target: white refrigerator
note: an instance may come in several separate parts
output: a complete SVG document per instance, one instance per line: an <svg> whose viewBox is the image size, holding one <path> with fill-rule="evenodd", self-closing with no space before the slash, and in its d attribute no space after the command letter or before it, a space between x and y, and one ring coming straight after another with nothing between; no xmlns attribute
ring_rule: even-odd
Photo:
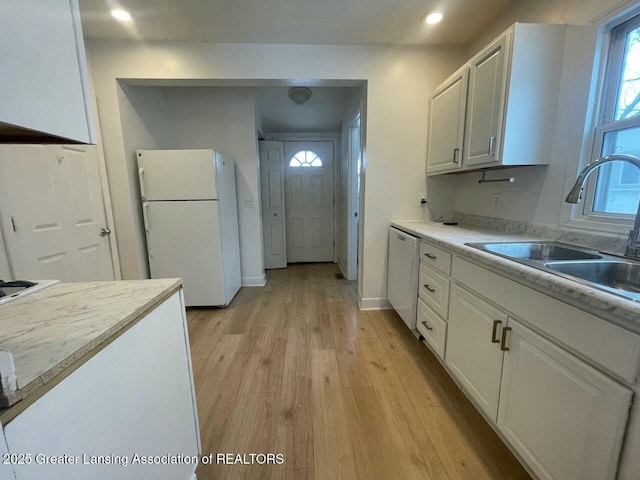
<svg viewBox="0 0 640 480"><path fill-rule="evenodd" d="M180 277L184 279L184 293L186 306L227 306L238 291L241 285L238 221L234 161L211 149L188 150L137 150L137 157L144 224L151 278Z"/></svg>

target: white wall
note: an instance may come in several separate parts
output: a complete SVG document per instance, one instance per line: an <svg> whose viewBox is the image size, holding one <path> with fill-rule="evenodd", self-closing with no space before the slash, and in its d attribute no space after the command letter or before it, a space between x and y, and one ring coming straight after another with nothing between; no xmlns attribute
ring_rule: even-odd
<svg viewBox="0 0 640 480"><path fill-rule="evenodd" d="M171 142L168 148L213 148L234 159L236 163L236 180L238 204L242 281L243 286L264 285L263 253L260 203L258 149L256 130L256 117L252 92L248 89L243 89L224 87L168 87L163 89L168 116L171 120L173 132Z"/></svg>
<svg viewBox="0 0 640 480"><path fill-rule="evenodd" d="M456 191L453 209L460 212L516 220L556 225L567 223L571 218L572 206L564 202L564 198L580 169L589 159L591 140L589 131L591 117L590 102L593 102L594 72L596 68L597 40L597 23L602 23L602 17L608 17L617 7L635 2L609 0L527 0L516 3L502 15L469 46L470 56L515 22L566 23L588 26L589 32L578 33L578 28L570 28L565 52L562 81L559 87L559 102L553 138L548 139L553 144L549 167L526 167L510 169L493 173L494 177L515 176L516 183L477 184L478 174L464 174L455 179ZM501 194L501 209L496 211L492 206L494 194Z"/></svg>
<svg viewBox="0 0 640 480"><path fill-rule="evenodd" d="M116 79L217 79L230 82L235 79L292 79L300 83L310 79L367 81L366 165L361 241L363 251L360 293L364 307L386 306L387 229L391 220L422 218L422 212L416 199L418 193L424 190L425 180L424 169L428 96L433 89L464 61L465 52L457 48L373 47L216 44L173 42L154 42L144 43L87 41L87 48L93 74L95 91L100 105L100 114L110 180L114 186L113 200L116 217L125 218L118 232L121 249L129 252L128 263L140 265L135 256L143 239L130 218L136 202L128 189L121 186L130 182L130 160L124 154L123 136L116 93ZM142 269L127 265L123 272L126 279L144 276Z"/></svg>
<svg viewBox="0 0 640 480"><path fill-rule="evenodd" d="M345 101L340 130L340 146L338 180L338 233L337 256L338 263L345 277L347 276L349 253L356 254L348 251L348 235L349 223L352 213L350 209L349 186L351 178L350 173L351 168L350 163L351 125L355 115L361 107L362 99L362 89L354 89Z"/></svg>

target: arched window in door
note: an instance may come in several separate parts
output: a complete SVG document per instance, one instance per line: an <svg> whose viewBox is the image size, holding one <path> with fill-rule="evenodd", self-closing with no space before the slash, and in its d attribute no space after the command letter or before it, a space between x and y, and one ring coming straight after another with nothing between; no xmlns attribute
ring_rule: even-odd
<svg viewBox="0 0 640 480"><path fill-rule="evenodd" d="M289 162L289 167L322 167L323 165L322 159L315 153L311 151L307 150L301 150L292 156Z"/></svg>

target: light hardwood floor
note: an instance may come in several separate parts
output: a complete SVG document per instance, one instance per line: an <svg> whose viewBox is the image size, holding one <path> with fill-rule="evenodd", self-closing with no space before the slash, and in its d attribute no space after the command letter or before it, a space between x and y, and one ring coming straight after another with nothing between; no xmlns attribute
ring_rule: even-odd
<svg viewBox="0 0 640 480"><path fill-rule="evenodd" d="M359 311L356 305L356 283L336 278L337 268L334 264L304 264L267 272L267 285L263 288L242 288L228 309L196 309L188 311L188 319L203 449L203 454L232 453L282 453L286 461L281 465L201 465L197 472L199 480L245 479L286 480L361 480L518 479L531 478L462 394L433 355L408 330L394 311Z"/></svg>

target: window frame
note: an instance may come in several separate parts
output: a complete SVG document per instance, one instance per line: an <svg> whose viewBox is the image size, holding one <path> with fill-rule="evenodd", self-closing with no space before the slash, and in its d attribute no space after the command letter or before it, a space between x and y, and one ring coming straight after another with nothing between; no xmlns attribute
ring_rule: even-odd
<svg viewBox="0 0 640 480"><path fill-rule="evenodd" d="M601 81L601 89L596 102L597 113L594 117L593 142L589 161L593 161L602 156L601 152L604 145L604 138L607 133L618 131L640 126L640 114L630 118L619 120L614 120L618 101L618 93L622 72L627 33L640 27L640 9L634 8L628 12L624 17L606 26L606 37L601 48L602 61ZM585 188L583 199L577 219L603 225L609 225L613 227L619 227L633 225L635 214L620 214L594 211L597 180L600 172L596 171L590 177ZM613 76L610 72L617 72Z"/></svg>
<svg viewBox="0 0 640 480"><path fill-rule="evenodd" d="M295 153L291 155L287 163L287 168L291 168L295 169L302 168L314 168L312 169L324 168L324 161L315 151L311 150L300 150ZM305 162L302 162L297 158L300 153L305 153ZM308 152L315 156L311 162L306 161ZM301 165L291 165L291 163L294 159L298 161ZM320 161L320 165L314 165L311 163L317 159Z"/></svg>

